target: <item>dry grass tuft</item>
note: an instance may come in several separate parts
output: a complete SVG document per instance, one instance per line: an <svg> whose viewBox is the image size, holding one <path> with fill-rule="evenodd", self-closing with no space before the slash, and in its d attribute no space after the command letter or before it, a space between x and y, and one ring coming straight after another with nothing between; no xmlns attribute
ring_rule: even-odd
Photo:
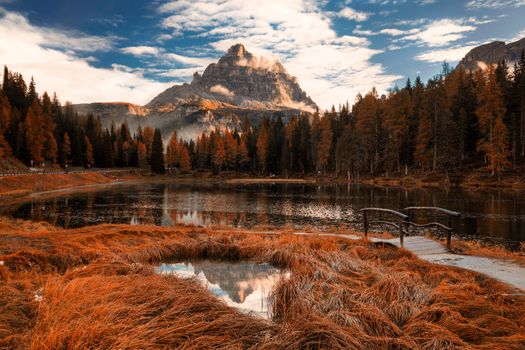
<svg viewBox="0 0 525 350"><path fill-rule="evenodd" d="M377 246L365 240L353 241L340 238L287 235L267 235L238 231L232 232L183 227L166 228L107 225L71 230L49 228L21 223L4 222L5 229L0 235L0 348L31 349L51 348L72 349L135 349L139 348L228 349L452 349L466 348L487 349L525 349L525 296L499 283L472 272L430 264L417 259L409 252L386 246ZM201 258L232 261L247 260L268 263L291 270L290 277L279 282L272 295L273 319L268 321L242 313L225 305L194 281L156 274L154 268L160 261L176 261Z"/></svg>

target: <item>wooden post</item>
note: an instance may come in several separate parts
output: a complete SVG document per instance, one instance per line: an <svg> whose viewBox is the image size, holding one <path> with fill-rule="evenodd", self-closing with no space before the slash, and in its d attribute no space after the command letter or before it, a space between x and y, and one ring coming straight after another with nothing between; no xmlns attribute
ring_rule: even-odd
<svg viewBox="0 0 525 350"><path fill-rule="evenodd" d="M451 237L453 228L452 227L452 216L449 216L448 227L450 228L447 231L447 247L450 251L451 245Z"/></svg>
<svg viewBox="0 0 525 350"><path fill-rule="evenodd" d="M368 235L368 224L367 215L367 211L365 211L363 212L364 226L364 232L366 238Z"/></svg>
<svg viewBox="0 0 525 350"><path fill-rule="evenodd" d="M403 222L399 223L399 227L400 233L399 231L400 239L400 244L402 248L404 244L404 238L403 223L401 223Z"/></svg>

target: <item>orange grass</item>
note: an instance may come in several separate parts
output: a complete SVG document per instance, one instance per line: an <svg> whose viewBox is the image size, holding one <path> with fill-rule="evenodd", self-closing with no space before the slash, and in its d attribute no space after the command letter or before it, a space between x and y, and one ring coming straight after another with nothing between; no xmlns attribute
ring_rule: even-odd
<svg viewBox="0 0 525 350"><path fill-rule="evenodd" d="M516 251L512 251L503 247L487 244L481 242L462 239L453 239L452 241L451 250L456 253L461 254L477 256L481 256L508 260L512 260L522 266L525 266L525 242L522 242ZM446 241L444 239L439 242L444 245L446 245Z"/></svg>
<svg viewBox="0 0 525 350"><path fill-rule="evenodd" d="M187 227L168 228L106 225L70 230L63 230L44 225L4 220L0 235L0 347L20 349L150 349L169 348L192 349L371 349L525 349L525 297L502 284L473 272L435 265L421 261L405 250L376 246L365 240L355 241L340 238L284 235L266 235L247 232L216 232L206 229ZM225 305L194 281L155 274L154 267L159 261L198 258L266 262L291 270L291 277L279 282L272 296L274 319L269 321L247 315Z"/></svg>

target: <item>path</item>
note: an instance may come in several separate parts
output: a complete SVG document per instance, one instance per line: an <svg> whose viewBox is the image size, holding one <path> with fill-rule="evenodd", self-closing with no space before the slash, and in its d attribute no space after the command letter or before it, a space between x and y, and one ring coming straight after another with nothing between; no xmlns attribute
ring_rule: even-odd
<svg viewBox="0 0 525 350"><path fill-rule="evenodd" d="M404 236L404 248L413 253L421 259L432 263L463 268L480 273L505 283L522 291L525 292L525 268L517 264L507 260L476 256L453 254L448 252L448 250L439 243L429 238L418 236ZM319 236L340 237L356 240L364 238L363 236L346 234L320 233ZM400 242L398 238L383 239L385 238L368 237L372 242L385 242L400 247ZM297 232L298 235L313 235L309 233ZM274 232L263 232L266 233L276 233Z"/></svg>

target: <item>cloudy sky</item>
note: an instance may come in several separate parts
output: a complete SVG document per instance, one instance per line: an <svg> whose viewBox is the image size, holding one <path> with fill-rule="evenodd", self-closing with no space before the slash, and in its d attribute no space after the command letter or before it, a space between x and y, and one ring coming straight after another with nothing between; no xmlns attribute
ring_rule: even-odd
<svg viewBox="0 0 525 350"><path fill-rule="evenodd" d="M475 0L463 1L441 0L351 0L341 1L319 0L183 0L176 1L112 0L73 1L69 0L0 0L0 63L28 77L34 76L39 91L56 91L61 99L76 103L102 101L124 101L143 104L171 85L190 81L194 71L202 72L208 64L215 61L233 44L241 42L254 54L270 56L283 62L288 71L298 78L303 89L323 108L346 101L353 102L357 93L365 93L374 86L381 92L396 85L403 85L407 77L414 78L419 75L425 80L439 72L441 63L445 60L454 65L473 47L492 40L512 41L525 36L525 0Z"/></svg>

